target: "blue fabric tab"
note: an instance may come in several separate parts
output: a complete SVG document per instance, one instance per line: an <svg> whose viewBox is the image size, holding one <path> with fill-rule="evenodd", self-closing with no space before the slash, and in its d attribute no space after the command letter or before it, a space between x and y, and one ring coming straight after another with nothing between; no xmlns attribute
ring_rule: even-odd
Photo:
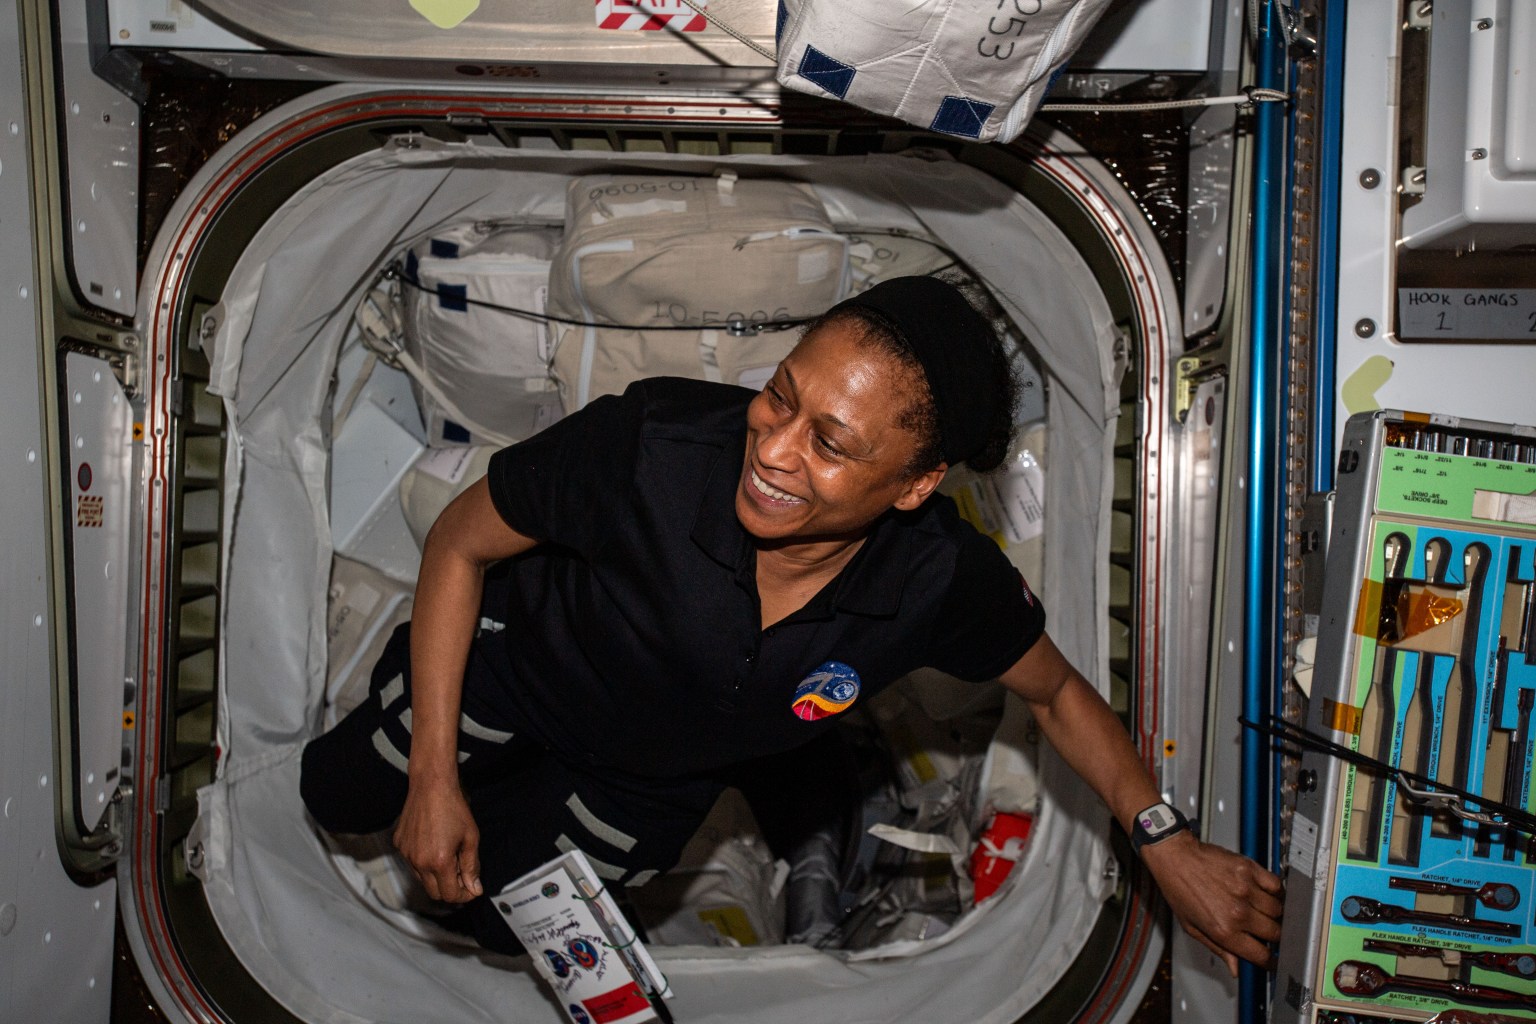
<svg viewBox="0 0 1536 1024"><path fill-rule="evenodd" d="M930 127L932 131L973 139L978 138L987 119L995 109L995 105L956 96L947 96L941 103Z"/></svg>
<svg viewBox="0 0 1536 1024"><path fill-rule="evenodd" d="M788 17L788 12L784 0L779 0L777 6L775 34L776 47L782 44L782 35L784 27Z"/></svg>
<svg viewBox="0 0 1536 1024"><path fill-rule="evenodd" d="M459 247L455 242L433 238L430 242L430 255L435 258L452 259L459 257Z"/></svg>
<svg viewBox="0 0 1536 1024"><path fill-rule="evenodd" d="M450 443L467 444L471 441L471 435L466 428L450 420L444 419L442 429L443 440Z"/></svg>
<svg viewBox="0 0 1536 1024"><path fill-rule="evenodd" d="M437 292L440 307L447 310L462 312L467 312L467 286L438 283Z"/></svg>
<svg viewBox="0 0 1536 1024"><path fill-rule="evenodd" d="M808 45L799 67L797 73L832 95L840 99L844 98L856 75L856 69L852 66L835 59Z"/></svg>

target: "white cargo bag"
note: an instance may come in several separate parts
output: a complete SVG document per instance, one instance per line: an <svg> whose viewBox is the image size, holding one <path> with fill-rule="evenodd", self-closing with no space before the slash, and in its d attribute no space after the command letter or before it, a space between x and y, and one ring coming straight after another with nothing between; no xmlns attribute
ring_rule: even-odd
<svg viewBox="0 0 1536 1024"><path fill-rule="evenodd" d="M725 947L745 947L781 944L784 940L785 908L784 884L789 866L775 861L741 792L727 789L683 851L675 868L628 893L651 943L661 945L695 945Z"/></svg>
<svg viewBox="0 0 1536 1024"><path fill-rule="evenodd" d="M425 450L401 479L399 487L400 501L406 523L417 544L424 548L427 535L432 526L450 502L486 475L490 459L499 449L493 445L466 447L444 447Z"/></svg>
<svg viewBox="0 0 1536 1024"><path fill-rule="evenodd" d="M664 374L761 387L798 338L797 330L777 330L744 335L729 328L732 323L759 324L817 316L846 295L849 281L848 244L834 229L821 202L809 187L789 182L740 179L730 172L718 178L656 175L581 177L568 189L566 232L550 275L549 312L601 326L562 327L555 349L553 366L567 413L601 395L619 393L634 379Z"/></svg>
<svg viewBox="0 0 1536 1024"><path fill-rule="evenodd" d="M327 622L327 691L324 724L328 728L357 706L367 696L370 674L394 628L410 619L413 602L412 588L362 563L338 556L333 561L328 597Z"/></svg>
<svg viewBox="0 0 1536 1024"><path fill-rule="evenodd" d="M883 0L780 0L776 79L787 88L837 99L938 132L974 140L1010 142L1022 132L1058 71L1112 0L913 0L899 4Z"/></svg>
<svg viewBox="0 0 1536 1024"><path fill-rule="evenodd" d="M418 379L415 386L431 445L489 443L508 437L528 437L559 417L558 397L550 374L550 337L544 323L473 304L480 302L543 314L552 255L558 243L557 231L481 221L459 224L437 231L407 252L404 273L415 285L402 287L404 348L438 392L454 409L443 409L432 389Z"/></svg>

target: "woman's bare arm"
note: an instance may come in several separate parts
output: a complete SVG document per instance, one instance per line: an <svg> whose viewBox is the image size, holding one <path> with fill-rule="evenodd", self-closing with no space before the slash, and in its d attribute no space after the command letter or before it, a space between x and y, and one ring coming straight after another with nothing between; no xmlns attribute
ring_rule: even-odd
<svg viewBox="0 0 1536 1024"><path fill-rule="evenodd" d="M539 543L508 526L492 503L484 477L450 503L431 528L424 545L411 626L412 729L408 795L393 839L433 898L459 903L479 895L478 831L458 784L457 739L463 682L470 646L478 623L485 568L493 562L525 552Z"/></svg>

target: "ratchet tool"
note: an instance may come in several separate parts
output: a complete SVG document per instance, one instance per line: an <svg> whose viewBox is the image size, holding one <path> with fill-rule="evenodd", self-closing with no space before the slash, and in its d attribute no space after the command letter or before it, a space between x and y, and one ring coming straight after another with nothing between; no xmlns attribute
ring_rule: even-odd
<svg viewBox="0 0 1536 1024"><path fill-rule="evenodd" d="M1501 911L1511 911L1520 904L1520 892L1514 885L1500 882L1492 882L1476 887L1444 882L1393 876L1389 880L1389 886L1394 889L1439 895L1468 896L1475 898L1482 906Z"/></svg>
<svg viewBox="0 0 1536 1024"><path fill-rule="evenodd" d="M1457 980L1447 980L1390 974L1378 965L1363 961L1347 960L1340 963L1334 970L1334 983L1342 994L1358 997L1374 997L1389 989L1437 995L1462 1002L1472 1002L1487 1005L1509 1005L1528 1006L1531 997L1527 994L1496 987Z"/></svg>
<svg viewBox="0 0 1536 1024"><path fill-rule="evenodd" d="M1522 925L1515 923L1481 920L1471 915L1444 913L1417 910L1364 897L1351 895L1343 900L1340 909L1344 918L1354 923L1367 924L1378 922L1428 925L1434 927L1475 931L1499 935L1520 936Z"/></svg>
<svg viewBox="0 0 1536 1024"><path fill-rule="evenodd" d="M1453 948L1367 938L1362 942L1364 952L1375 952L1402 957L1437 959L1449 966L1470 965L1486 970L1528 979L1536 977L1536 953L1496 953L1488 951L1466 951Z"/></svg>

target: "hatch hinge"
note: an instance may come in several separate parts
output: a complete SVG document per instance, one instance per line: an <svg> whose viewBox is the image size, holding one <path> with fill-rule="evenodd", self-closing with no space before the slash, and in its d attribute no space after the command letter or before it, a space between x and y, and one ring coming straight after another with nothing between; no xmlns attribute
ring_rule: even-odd
<svg viewBox="0 0 1536 1024"><path fill-rule="evenodd" d="M63 352L75 352L106 363L129 400L136 397L140 382L140 361L137 352L139 341L138 336L129 332L92 331L96 340L89 342L68 338L61 341L59 347Z"/></svg>
<svg viewBox="0 0 1536 1024"><path fill-rule="evenodd" d="M1193 376L1198 369L1201 361L1198 357L1183 357L1177 360L1176 369L1176 382L1174 416L1179 423L1184 421L1192 404L1195 387Z"/></svg>

